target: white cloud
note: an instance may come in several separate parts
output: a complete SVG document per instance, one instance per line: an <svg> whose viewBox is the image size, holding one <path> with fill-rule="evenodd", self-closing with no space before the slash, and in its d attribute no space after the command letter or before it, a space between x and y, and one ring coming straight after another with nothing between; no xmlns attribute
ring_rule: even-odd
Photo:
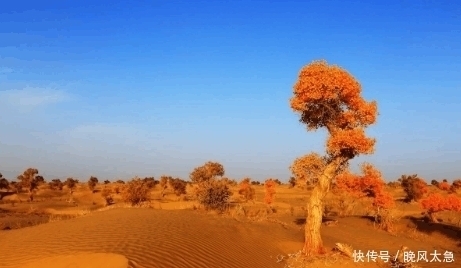
<svg viewBox="0 0 461 268"><path fill-rule="evenodd" d="M150 142L149 134L137 126L129 124L97 124L90 124L77 126L72 128L57 132L58 137L63 141L63 145L60 150L73 150L83 152L93 152L100 151L104 152L111 151L124 151L120 147L128 146L131 148L144 149Z"/></svg>
<svg viewBox="0 0 461 268"><path fill-rule="evenodd" d="M71 99L71 95L63 91L59 90L46 88L41 88L27 87L23 89L18 89L6 90L0 91L0 103L4 105L15 107L25 108L30 109L40 106L44 106L61 102L66 101Z"/></svg>

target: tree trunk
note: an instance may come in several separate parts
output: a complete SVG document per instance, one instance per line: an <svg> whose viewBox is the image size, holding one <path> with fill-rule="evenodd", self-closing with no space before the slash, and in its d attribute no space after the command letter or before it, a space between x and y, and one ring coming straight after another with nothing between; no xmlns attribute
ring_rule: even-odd
<svg viewBox="0 0 461 268"><path fill-rule="evenodd" d="M32 190L29 189L28 191L29 197L29 201L32 202L33 202L33 194Z"/></svg>
<svg viewBox="0 0 461 268"><path fill-rule="evenodd" d="M429 218L432 223L437 223L439 222L435 214L436 213L430 212L428 214Z"/></svg>
<svg viewBox="0 0 461 268"><path fill-rule="evenodd" d="M324 198L328 192L332 180L336 172L338 165L334 162L327 165L323 173L318 180L313 190L307 204L307 213L305 229L305 242L303 251L306 256L310 257L324 253L323 243L320 231L322 222L323 210L323 204Z"/></svg>

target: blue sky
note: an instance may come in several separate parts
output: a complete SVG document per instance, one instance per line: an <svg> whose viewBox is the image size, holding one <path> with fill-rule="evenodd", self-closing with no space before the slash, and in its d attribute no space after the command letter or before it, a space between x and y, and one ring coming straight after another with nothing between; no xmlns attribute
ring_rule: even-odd
<svg viewBox="0 0 461 268"><path fill-rule="evenodd" d="M104 179L167 174L186 178L193 168L209 160L222 162L229 177L239 179L246 175L258 180L273 177L285 180L290 176L288 167L296 157L311 152L324 150L325 132L308 133L300 123L288 104L300 67L317 59L323 59L346 68L361 82L365 98L379 101L379 122L367 132L378 139L375 155L355 159L352 163L354 170L362 160L375 164L389 181L403 174L420 174L424 179L461 178L461 111L461 6L454 1L136 1L121 3L110 1L18 1L3 2L0 16L0 172L11 179L28 167L37 167L47 179L72 176L85 180L91 175Z"/></svg>

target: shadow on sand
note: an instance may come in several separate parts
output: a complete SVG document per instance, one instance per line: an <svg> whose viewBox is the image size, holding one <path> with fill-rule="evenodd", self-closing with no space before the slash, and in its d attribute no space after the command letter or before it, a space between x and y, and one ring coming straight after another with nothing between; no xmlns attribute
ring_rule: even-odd
<svg viewBox="0 0 461 268"><path fill-rule="evenodd" d="M306 218L296 218L293 222L297 225L301 226L306 224ZM322 219L322 223L333 221L337 220L337 218L331 217L323 217Z"/></svg>
<svg viewBox="0 0 461 268"><path fill-rule="evenodd" d="M419 231L427 234L431 234L435 232L439 233L455 241L459 241L461 238L461 227L440 222L441 223L435 223L429 222L426 217L420 217L410 216L405 218L409 219L416 226ZM461 247L461 243L458 243L458 246Z"/></svg>

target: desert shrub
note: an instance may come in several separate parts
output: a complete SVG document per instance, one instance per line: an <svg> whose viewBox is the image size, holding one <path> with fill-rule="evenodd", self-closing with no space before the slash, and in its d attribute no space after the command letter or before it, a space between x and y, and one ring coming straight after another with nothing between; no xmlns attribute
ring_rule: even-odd
<svg viewBox="0 0 461 268"><path fill-rule="evenodd" d="M227 208L229 201L229 199L232 193L227 183L223 181L215 179L210 179L212 180L203 181L198 184L195 192L198 202L205 207L205 209L217 210L221 212Z"/></svg>
<svg viewBox="0 0 461 268"><path fill-rule="evenodd" d="M443 179L442 182L448 182L448 180L447 179Z"/></svg>
<svg viewBox="0 0 461 268"><path fill-rule="evenodd" d="M461 198L455 195L442 196L442 195L436 193L432 193L426 198L421 200L420 203L423 209L425 209L431 221L438 222L438 220L436 217L436 213L443 211L452 211L461 212Z"/></svg>
<svg viewBox="0 0 461 268"><path fill-rule="evenodd" d="M220 177L224 176L225 171L224 170L224 166L217 162L213 162L209 161L203 165L196 168L191 172L190 176L190 180L194 183L199 183L201 182L210 180L220 176Z"/></svg>
<svg viewBox="0 0 461 268"><path fill-rule="evenodd" d="M154 188L157 183L157 182L154 177L146 177L142 180L145 180L143 181L147 183L146 184L150 189Z"/></svg>
<svg viewBox="0 0 461 268"><path fill-rule="evenodd" d="M104 184L107 184L105 185L110 184L110 181L108 180L104 180Z"/></svg>
<svg viewBox="0 0 461 268"><path fill-rule="evenodd" d="M49 188L53 190L62 190L64 185L61 181L60 179L54 179L50 182L49 183Z"/></svg>
<svg viewBox="0 0 461 268"><path fill-rule="evenodd" d="M114 203L114 202L112 194L113 193L111 189L107 187L106 187L101 190L101 195L104 199L105 201L105 205L108 206Z"/></svg>
<svg viewBox="0 0 461 268"><path fill-rule="evenodd" d="M121 193L121 189L123 185L123 184L116 183L113 187L113 191L115 194L119 194Z"/></svg>
<svg viewBox="0 0 461 268"><path fill-rule="evenodd" d="M407 196L406 199L408 202L415 201L419 201L428 191L427 185L425 181L418 177L417 174L413 174L415 175L408 176L402 175L403 176L399 179L401 182L401 184Z"/></svg>
<svg viewBox="0 0 461 268"><path fill-rule="evenodd" d="M290 188L294 188L296 185L296 181L295 177L290 177L289 181L288 182Z"/></svg>
<svg viewBox="0 0 461 268"><path fill-rule="evenodd" d="M38 174L35 178L35 183L36 181L37 185L41 185L46 183L46 182L43 176L39 175Z"/></svg>
<svg viewBox="0 0 461 268"><path fill-rule="evenodd" d="M175 195L179 196L183 194L186 194L186 188L187 184L186 181L182 180L178 178L170 180L170 185L173 190L175 194Z"/></svg>
<svg viewBox="0 0 461 268"><path fill-rule="evenodd" d="M67 178L67 179L64 184L69 190L71 195L72 194L73 194L75 187L77 186L78 180L76 180L72 178Z"/></svg>
<svg viewBox="0 0 461 268"><path fill-rule="evenodd" d="M116 183L121 184L125 184L125 181L121 180L117 180Z"/></svg>
<svg viewBox="0 0 461 268"><path fill-rule="evenodd" d="M275 199L276 189L276 183L274 179L269 179L265 181L264 185L265 191L264 202L268 205L272 205Z"/></svg>
<svg viewBox="0 0 461 268"><path fill-rule="evenodd" d="M140 178L135 177L135 178L126 183L124 188L122 192L122 200L127 203L131 204L133 206L138 205L143 202L148 201L150 201L150 189L145 181L140 179Z"/></svg>
<svg viewBox="0 0 461 268"><path fill-rule="evenodd" d="M387 185L391 188L395 188L393 189L398 188L402 185L401 184L400 182L392 181L390 183L389 181Z"/></svg>
<svg viewBox="0 0 461 268"><path fill-rule="evenodd" d="M346 192L355 198L367 198L371 200L371 205L375 213L375 221L379 223L381 228L391 232L393 225L393 221L391 217L390 209L394 208L395 204L393 196L389 192L385 191L385 183L380 172L370 164L364 163L361 167L362 175L356 175L351 173L347 170L337 176L335 182L333 192L339 194L342 192Z"/></svg>
<svg viewBox="0 0 461 268"><path fill-rule="evenodd" d="M22 190L22 186L19 182L15 181L11 181L9 185L10 189L11 189L17 193L20 193Z"/></svg>
<svg viewBox="0 0 461 268"><path fill-rule="evenodd" d="M163 198L165 196L165 192L168 188L169 182L174 179L170 176L162 175L160 179L159 183L161 190L161 194Z"/></svg>
<svg viewBox="0 0 461 268"><path fill-rule="evenodd" d="M254 200L255 196L255 190L251 185L251 179L249 178L244 178L239 184L239 188L238 192L240 196L241 195L245 201L246 202Z"/></svg>
<svg viewBox="0 0 461 268"><path fill-rule="evenodd" d="M251 181L251 185L260 185L262 184L258 181Z"/></svg>
<svg viewBox="0 0 461 268"><path fill-rule="evenodd" d="M437 180L431 180L431 185L438 187L439 183Z"/></svg>
<svg viewBox="0 0 461 268"><path fill-rule="evenodd" d="M461 189L461 179L456 179L456 181L455 179L450 187L450 190L453 192L455 192L460 189Z"/></svg>
<svg viewBox="0 0 461 268"><path fill-rule="evenodd" d="M448 191L450 190L450 186L448 182L442 182L438 184L438 188L443 191Z"/></svg>
<svg viewBox="0 0 461 268"><path fill-rule="evenodd" d="M88 186L90 190L94 193L95 191L95 189L98 183L99 182L97 178L93 176L92 175L88 181Z"/></svg>
<svg viewBox="0 0 461 268"><path fill-rule="evenodd" d="M225 183L229 185L230 186L237 186L238 184L236 180L227 178L228 177L223 177L221 180Z"/></svg>
<svg viewBox="0 0 461 268"><path fill-rule="evenodd" d="M278 185L282 185L282 183L279 179L275 179L274 182Z"/></svg>
<svg viewBox="0 0 461 268"><path fill-rule="evenodd" d="M0 175L0 190L3 189L8 189L9 187L9 183L7 179L3 178L1 172Z"/></svg>
<svg viewBox="0 0 461 268"><path fill-rule="evenodd" d="M19 184L18 186L21 186L21 188L26 188L28 192L29 196L29 201L33 201L34 194L40 184L44 183L44 181L43 177L38 175L39 172L38 169L32 168L28 168L22 174L17 177Z"/></svg>

